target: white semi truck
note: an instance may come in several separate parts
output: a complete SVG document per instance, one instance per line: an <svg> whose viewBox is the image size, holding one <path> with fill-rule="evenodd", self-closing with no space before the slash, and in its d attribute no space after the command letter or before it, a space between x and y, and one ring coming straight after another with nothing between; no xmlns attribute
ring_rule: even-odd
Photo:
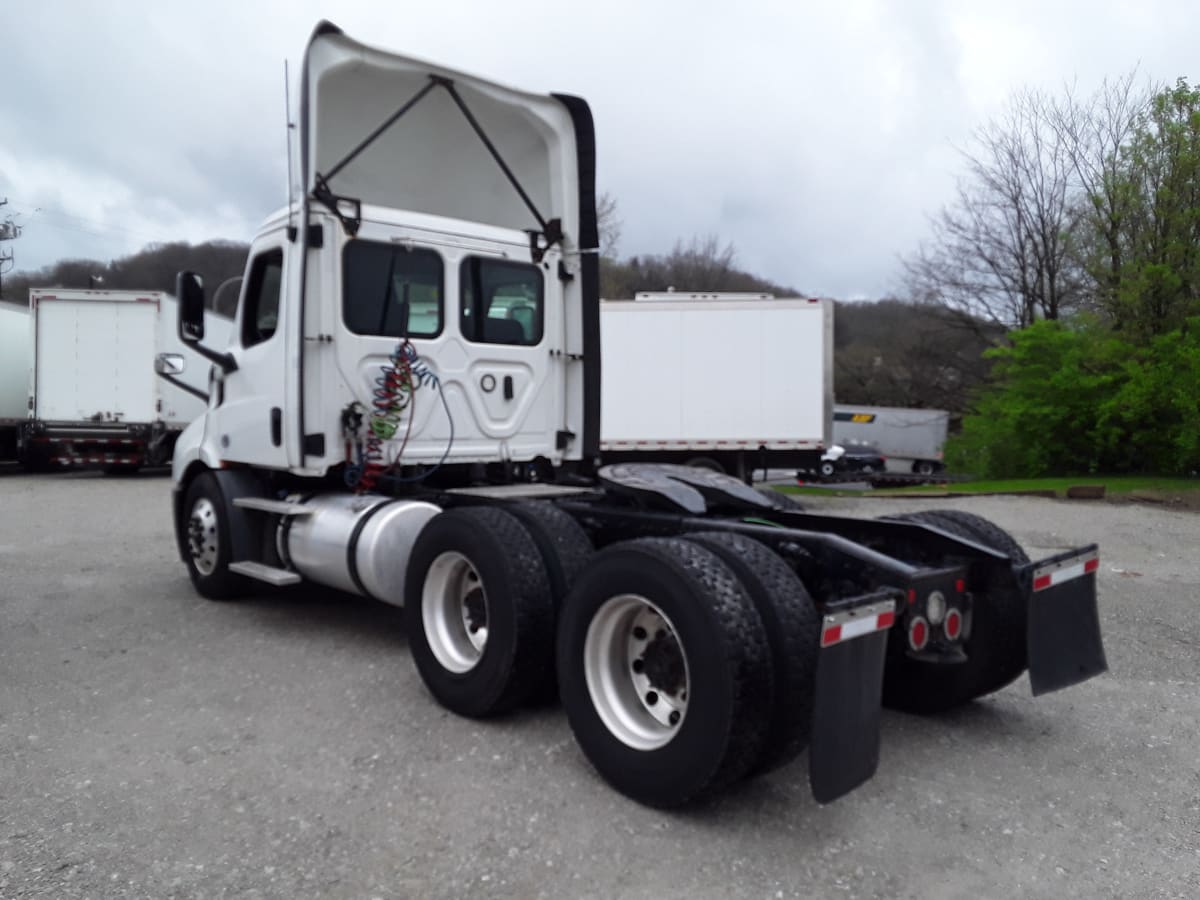
<svg viewBox="0 0 1200 900"><path fill-rule="evenodd" d="M949 413L943 410L838 404L834 406L833 427L833 442L839 446L870 445L886 457L890 471L908 471L921 475L931 475L944 469L943 449L948 433Z"/></svg>
<svg viewBox="0 0 1200 900"><path fill-rule="evenodd" d="M699 466L750 480L753 470L772 468L815 468L828 443L832 404L832 303L828 300L775 298L765 294L663 292L637 294L634 300L601 302L601 341L606 361L601 393L601 456L605 463L644 461Z"/></svg>
<svg viewBox="0 0 1200 900"><path fill-rule="evenodd" d="M580 747L605 780L642 803L675 806L787 763L808 747L809 780L817 800L827 803L870 778L878 763L881 702L922 713L948 709L1007 685L1028 669L1036 694L1076 683L1105 669L1096 606L1095 545L1031 563L1009 535L976 516L952 511L866 521L777 508L736 478L685 466L628 464L600 467L602 362L592 117L584 100L563 94L532 94L362 44L321 22L306 49L299 105L296 199L266 222L252 244L232 341L224 351L205 344L204 290L194 273L179 274L180 332L217 367L207 411L180 436L174 454L174 524L181 558L201 595L222 600L304 580L403 606L416 669L436 701L464 717L496 715L556 689ZM714 347L714 376L731 376ZM603 355L606 369L631 362Z"/></svg>
<svg viewBox="0 0 1200 900"><path fill-rule="evenodd" d="M99 465L111 471L132 471L144 465L160 465L170 461L175 441L185 426L204 411L209 364L197 358L178 337L176 300L167 293L152 291L121 291L46 288L30 290L25 343L27 415L17 432L17 455L30 469ZM213 315L210 327L210 337L220 346L229 340L230 321Z"/></svg>

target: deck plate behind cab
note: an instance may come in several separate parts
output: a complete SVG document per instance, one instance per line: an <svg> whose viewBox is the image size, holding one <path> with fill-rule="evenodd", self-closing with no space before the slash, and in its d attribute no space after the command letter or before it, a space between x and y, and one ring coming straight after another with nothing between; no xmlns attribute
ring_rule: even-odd
<svg viewBox="0 0 1200 900"><path fill-rule="evenodd" d="M652 463L624 463L602 467L597 474L600 481L615 492L635 496L654 505L698 515L706 513L710 505L732 506L750 510L772 510L770 502L755 490L734 477L706 469L683 465Z"/></svg>

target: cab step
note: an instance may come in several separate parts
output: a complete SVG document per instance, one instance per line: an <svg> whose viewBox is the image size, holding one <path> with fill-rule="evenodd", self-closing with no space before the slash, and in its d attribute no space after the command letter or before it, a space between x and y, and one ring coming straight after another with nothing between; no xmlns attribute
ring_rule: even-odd
<svg viewBox="0 0 1200 900"><path fill-rule="evenodd" d="M230 563L228 567L230 571L276 586L283 586L300 583L302 579L300 575L294 571L275 567L253 561L239 561Z"/></svg>

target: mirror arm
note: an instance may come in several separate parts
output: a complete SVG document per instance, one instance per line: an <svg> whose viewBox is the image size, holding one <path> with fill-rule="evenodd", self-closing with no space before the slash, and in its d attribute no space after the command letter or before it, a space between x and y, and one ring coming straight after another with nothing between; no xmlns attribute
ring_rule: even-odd
<svg viewBox="0 0 1200 900"><path fill-rule="evenodd" d="M198 398L207 403L210 398L209 394L194 387L168 373L158 372L157 375L176 387Z"/></svg>
<svg viewBox="0 0 1200 900"><path fill-rule="evenodd" d="M215 351L196 341L185 341L188 347L222 368L223 371L227 374L238 370L238 365L232 354Z"/></svg>

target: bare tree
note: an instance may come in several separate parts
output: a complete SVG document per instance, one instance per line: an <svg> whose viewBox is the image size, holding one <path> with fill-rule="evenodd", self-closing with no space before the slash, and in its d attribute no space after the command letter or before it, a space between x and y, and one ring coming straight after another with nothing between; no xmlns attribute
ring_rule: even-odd
<svg viewBox="0 0 1200 900"><path fill-rule="evenodd" d="M1067 238L1073 213L1071 187L1074 171L1069 142L1050 125L1054 105L1044 93L1028 89L1014 96L1005 115L976 131L970 152L964 152L968 172L959 182L956 199L932 219L932 238L904 263L912 298L936 304L1009 327L1023 327L1038 318L1054 319L1079 303L1084 289Z"/></svg>
<svg viewBox="0 0 1200 900"><path fill-rule="evenodd" d="M1110 308L1119 290L1125 258L1122 234L1138 203L1137 192L1129 189L1129 145L1137 132L1139 122L1154 93L1154 87L1134 70L1122 77L1105 81L1091 97L1080 98L1070 88L1064 100L1053 107L1050 123L1067 149L1079 194L1075 202L1075 216L1080 227L1073 229L1075 255L1079 265L1088 273L1096 289L1087 305L1096 308Z"/></svg>
<svg viewBox="0 0 1200 900"><path fill-rule="evenodd" d="M617 202L614 196L607 192L599 194L596 203L597 224L600 240L600 252L602 256L615 259L623 227L623 223L617 212Z"/></svg>

